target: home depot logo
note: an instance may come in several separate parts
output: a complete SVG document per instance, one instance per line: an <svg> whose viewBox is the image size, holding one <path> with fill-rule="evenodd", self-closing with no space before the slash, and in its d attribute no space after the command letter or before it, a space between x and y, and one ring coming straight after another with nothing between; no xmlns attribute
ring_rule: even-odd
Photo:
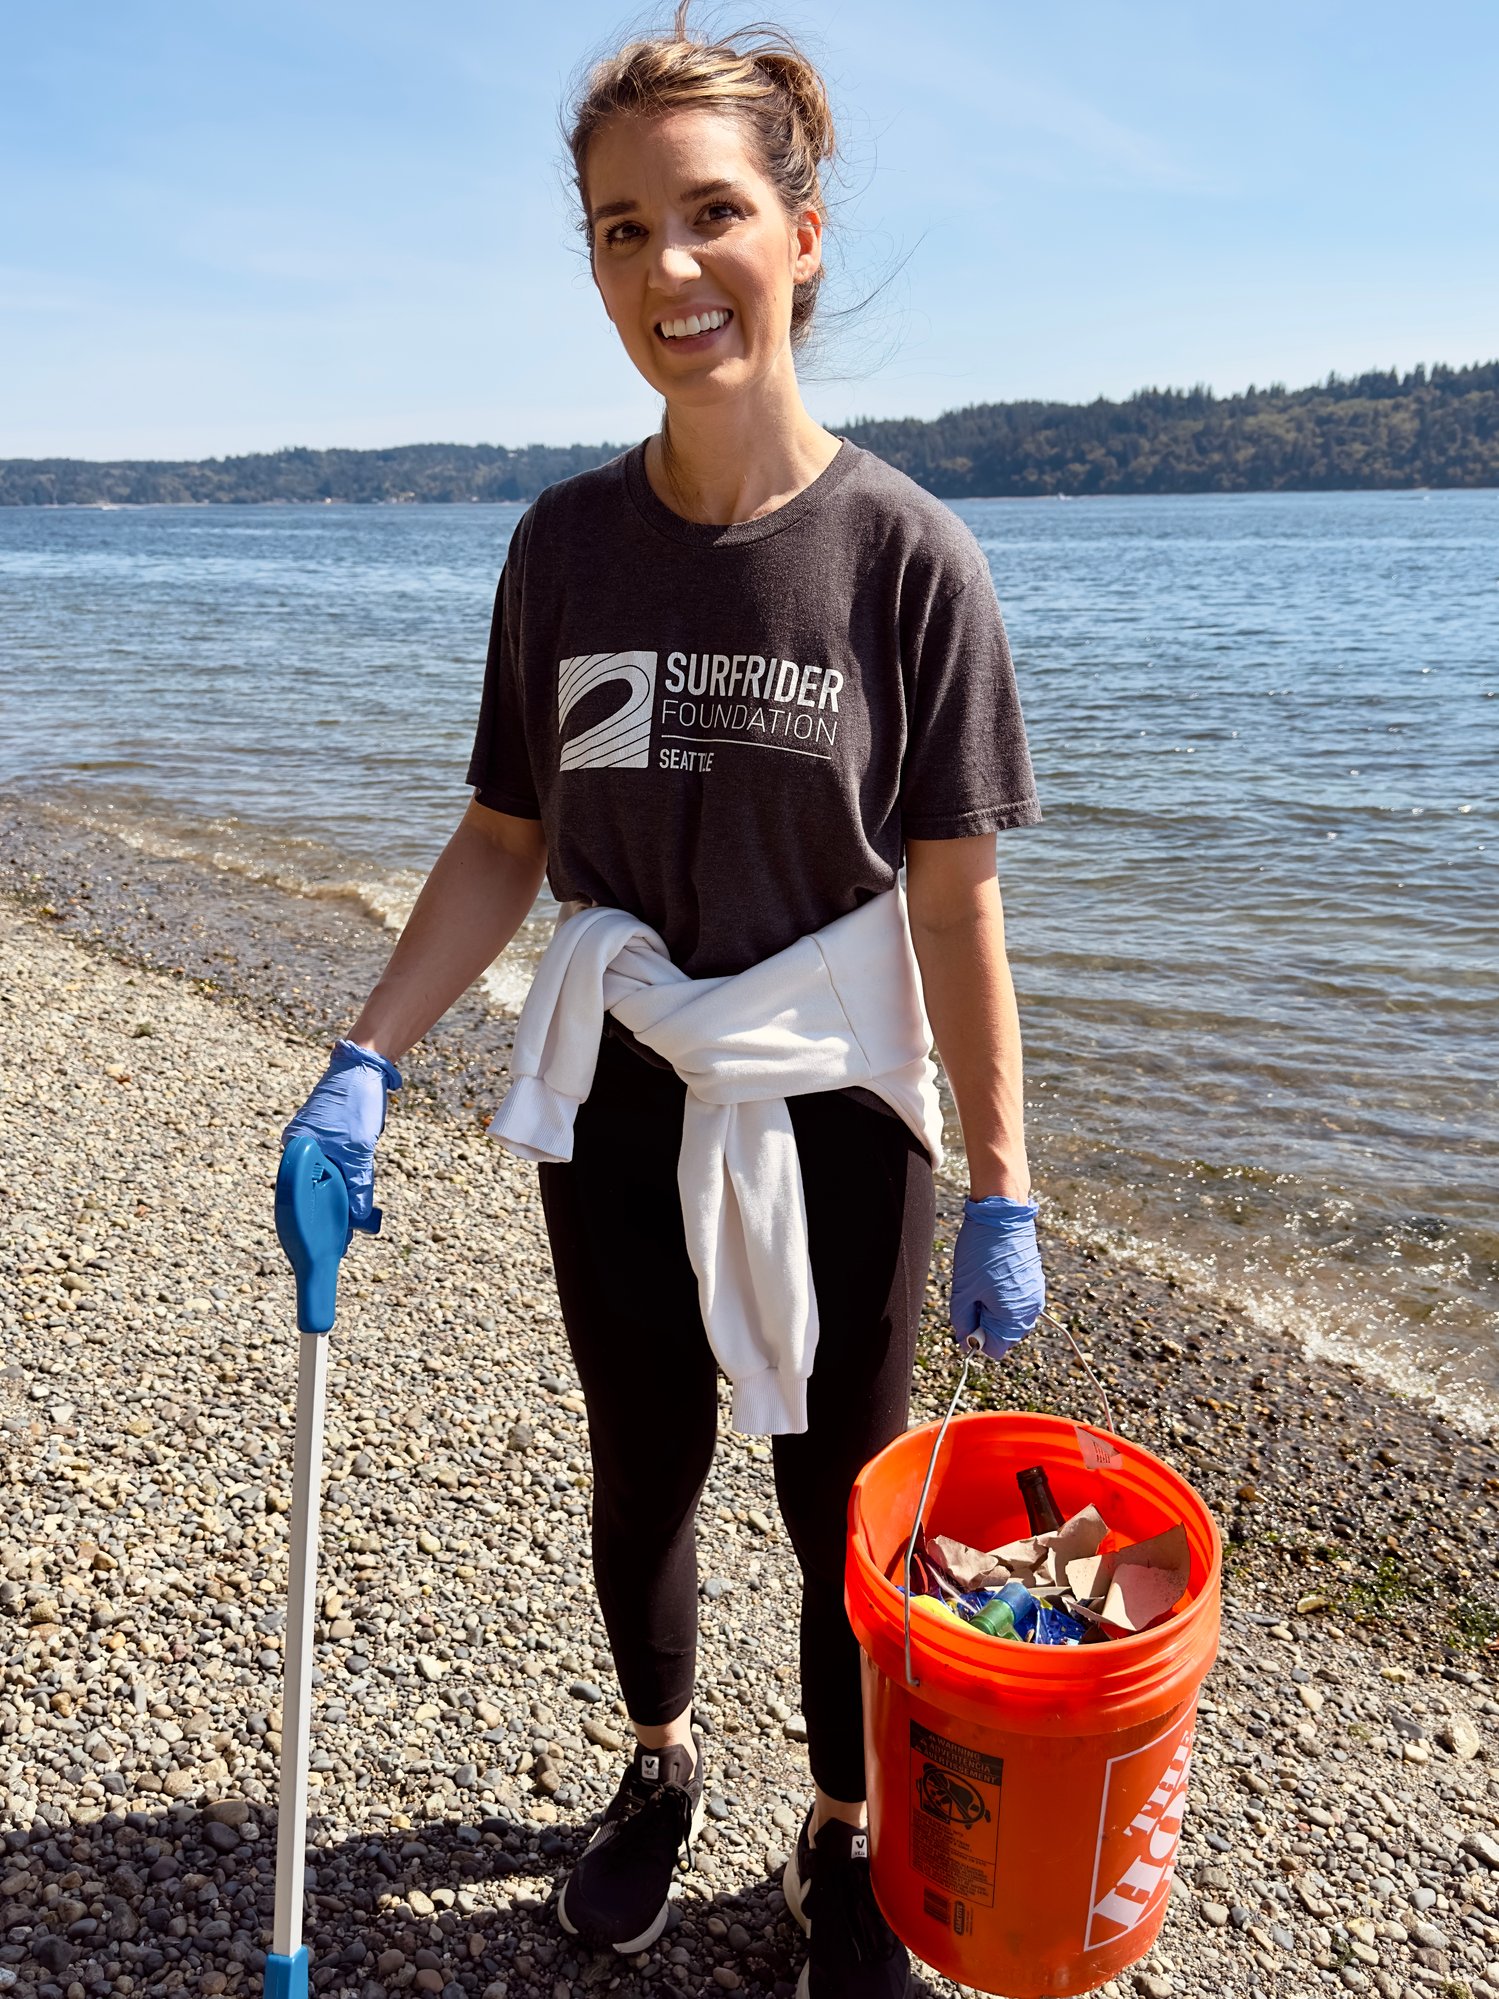
<svg viewBox="0 0 1499 1999"><path fill-rule="evenodd" d="M1186 1801L1196 1707L1195 1700L1170 1730L1141 1748L1110 1760L1106 1766L1085 1950L1117 1942L1161 1906L1170 1887Z"/></svg>

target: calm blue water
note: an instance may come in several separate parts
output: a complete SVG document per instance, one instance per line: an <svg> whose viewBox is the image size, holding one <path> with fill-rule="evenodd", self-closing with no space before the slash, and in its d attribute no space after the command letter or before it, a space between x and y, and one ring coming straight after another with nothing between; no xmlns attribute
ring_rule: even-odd
<svg viewBox="0 0 1499 1999"><path fill-rule="evenodd" d="M968 503L959 508L989 555L1014 645L1047 823L1000 839L1000 865L1024 1018L1037 1176L1058 1211L1122 1255L1206 1280L1268 1322L1375 1366L1483 1420L1499 1409L1499 492ZM493 588L518 507L0 510L0 783L126 824L141 842L200 852L304 890L347 890L394 923L460 812ZM523 992L529 941L489 982L498 1004Z"/></svg>

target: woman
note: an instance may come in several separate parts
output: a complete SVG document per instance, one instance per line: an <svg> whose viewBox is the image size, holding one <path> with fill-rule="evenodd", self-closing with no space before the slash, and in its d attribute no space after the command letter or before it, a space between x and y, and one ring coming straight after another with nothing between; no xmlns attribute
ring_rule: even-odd
<svg viewBox="0 0 1499 1999"><path fill-rule="evenodd" d="M835 142L822 81L792 43L773 29L707 44L688 39L683 5L669 35L630 44L592 70L574 108L570 142L594 282L627 355L666 404L660 432L610 464L546 490L517 525L500 581L465 816L435 866L379 983L293 1129L314 1131L347 1174L358 1219L371 1226L372 1155L398 1059L505 948L546 875L569 914L548 951L517 1035L516 1076L495 1133L537 1159L563 1317L587 1403L594 1472L593 1555L601 1607L638 1745L612 1806L558 1896L558 1920L586 1942L633 1954L660 1935L682 1846L702 1813L704 1743L691 1724L696 1592L693 1517L715 1444L718 1365L733 1379L738 1427L772 1435L776 1493L804 1576L799 1649L814 1799L786 1874L787 1901L811 1939L801 1990L816 1999L904 1993L909 1965L869 1889L858 1652L841 1603L845 1506L857 1470L905 1426L918 1318L932 1246L937 1132L925 1020L929 1017L962 1121L972 1191L955 1252L952 1323L1000 1354L1033 1324L1043 1299L1023 1135L1020 1042L995 873L995 831L1039 819L1006 642L984 557L952 513L884 463L820 428L801 403L794 362L818 300L824 209L819 173Z"/></svg>

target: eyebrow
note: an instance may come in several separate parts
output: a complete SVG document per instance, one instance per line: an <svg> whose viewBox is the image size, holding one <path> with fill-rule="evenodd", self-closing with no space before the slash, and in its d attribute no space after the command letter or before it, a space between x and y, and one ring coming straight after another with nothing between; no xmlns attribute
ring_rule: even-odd
<svg viewBox="0 0 1499 1999"><path fill-rule="evenodd" d="M684 190L680 199L688 203L704 199L710 195L737 191L738 183L727 179L718 179L695 185ZM597 206L590 213L590 227L604 220L627 214L639 208L639 203L631 198Z"/></svg>

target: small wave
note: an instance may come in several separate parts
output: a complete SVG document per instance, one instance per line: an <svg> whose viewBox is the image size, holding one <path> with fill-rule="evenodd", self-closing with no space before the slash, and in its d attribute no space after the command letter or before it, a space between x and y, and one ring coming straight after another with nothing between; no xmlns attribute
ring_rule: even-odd
<svg viewBox="0 0 1499 1999"><path fill-rule="evenodd" d="M1309 1258L1282 1268L1240 1260L1226 1241L1221 1252L1206 1241L1200 1247L1149 1239L1106 1218L1086 1191L1072 1186L1067 1233L1102 1256L1157 1278L1168 1278L1237 1313L1258 1330L1296 1346L1313 1358L1354 1367L1400 1396L1426 1406L1472 1436L1485 1439L1499 1430L1499 1392L1464 1369L1484 1362L1499 1343L1499 1326L1445 1328L1438 1311L1429 1315L1419 1340L1412 1340L1410 1325L1379 1295L1373 1272L1335 1268L1322 1258Z"/></svg>

